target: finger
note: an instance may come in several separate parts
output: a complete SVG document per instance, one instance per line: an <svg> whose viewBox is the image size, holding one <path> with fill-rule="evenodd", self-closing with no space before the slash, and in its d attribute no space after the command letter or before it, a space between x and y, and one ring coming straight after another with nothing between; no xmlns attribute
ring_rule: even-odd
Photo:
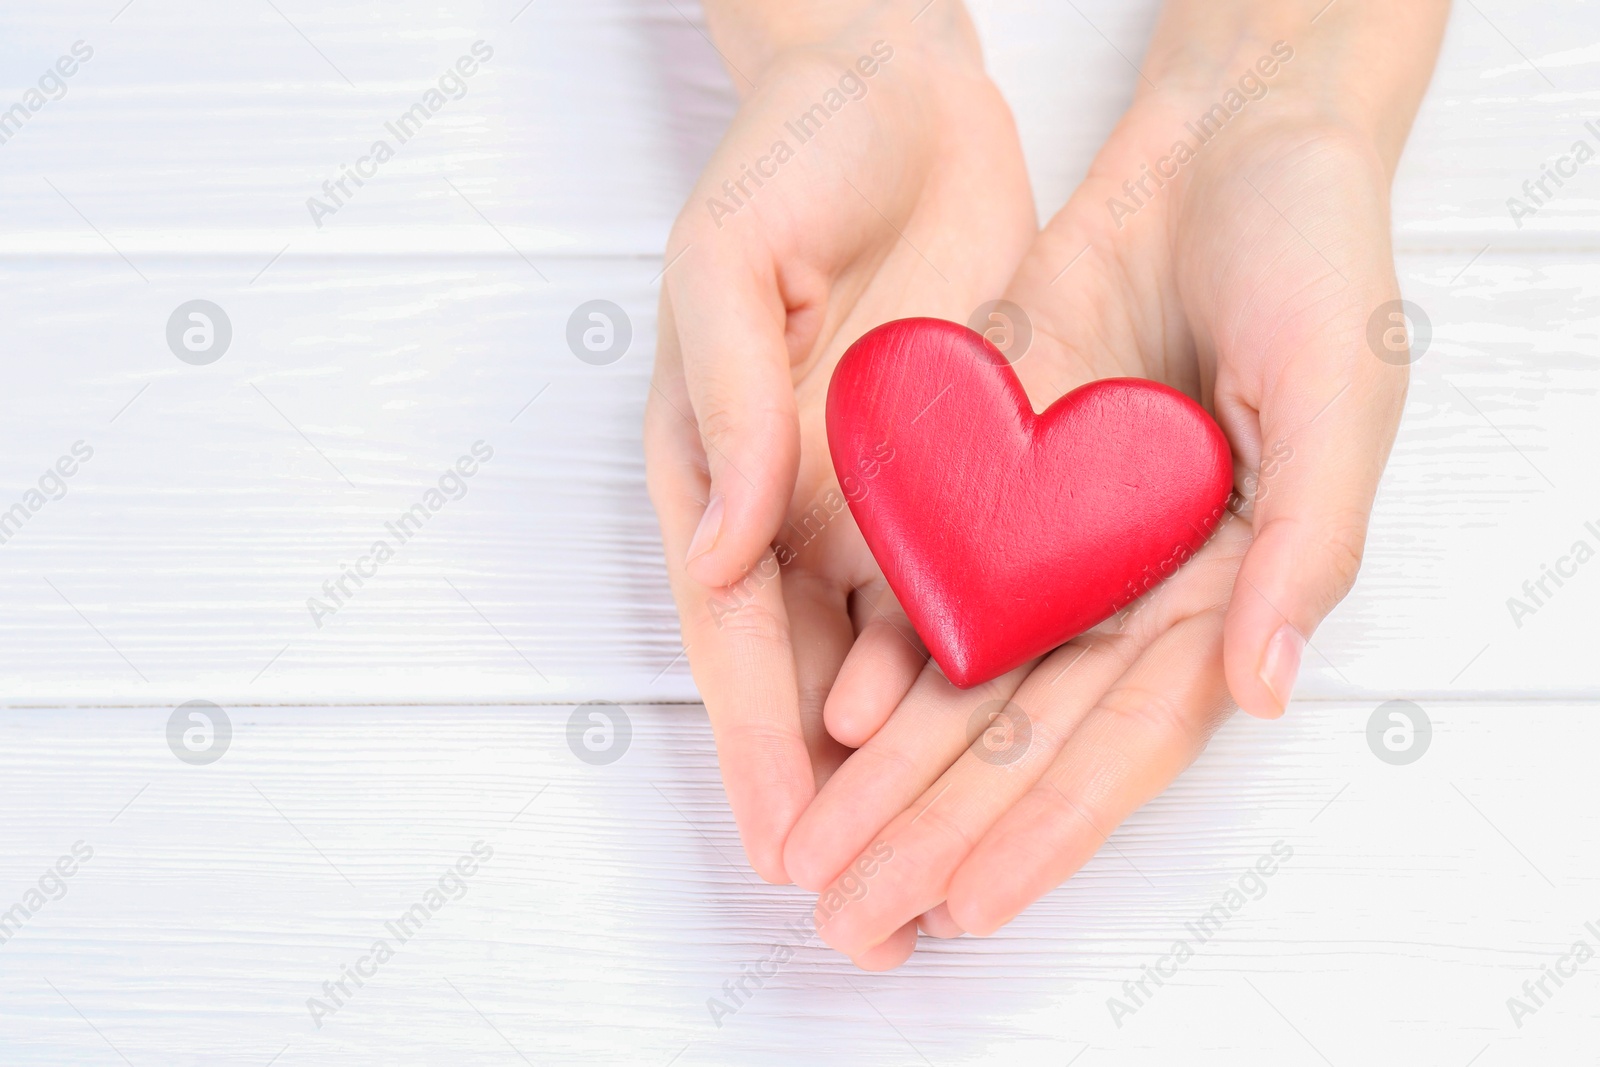
<svg viewBox="0 0 1600 1067"><path fill-rule="evenodd" d="M795 484L800 449L795 397L785 333L787 313L770 256L745 226L720 233L703 223L676 228L668 257L681 259L665 277L663 287L676 321L689 409L703 441L710 477L709 493L691 538L679 550L697 581L714 588L735 582L754 564L777 534Z"/></svg>
<svg viewBox="0 0 1600 1067"><path fill-rule="evenodd" d="M708 490L708 478L697 428L679 412L687 403L670 308L663 299L659 331L657 369L646 410L645 429L648 485L661 525L669 578L680 616L685 652L711 723L729 802L752 866L768 882L786 883L781 850L792 826L815 793L815 781L800 716L795 662L776 560L770 552L763 559L774 579L724 588L707 588L687 573L682 561Z"/></svg>
<svg viewBox="0 0 1600 1067"><path fill-rule="evenodd" d="M823 709L828 732L842 744L857 749L876 733L905 696L929 659L926 650L886 583L879 582L855 592L856 614L864 620Z"/></svg>
<svg viewBox="0 0 1600 1067"><path fill-rule="evenodd" d="M962 936L965 932L949 913L948 903L942 903L918 916L917 926L921 932L930 936L942 939L949 939Z"/></svg>
<svg viewBox="0 0 1600 1067"><path fill-rule="evenodd" d="M956 689L935 667L926 667L884 728L847 760L801 816L785 849L785 867L800 886L816 891L829 884L866 847L877 833L929 787L972 741L967 727L975 708L986 701L1009 698L1028 670L1025 666L966 692Z"/></svg>
<svg viewBox="0 0 1600 1067"><path fill-rule="evenodd" d="M893 969L904 963L914 951L917 940L917 925L914 920L903 925L886 939L853 958L855 965L864 971L885 971Z"/></svg>
<svg viewBox="0 0 1600 1067"><path fill-rule="evenodd" d="M1394 439L1406 392L1406 368L1379 361L1366 346L1365 315L1353 311L1342 317L1361 324L1283 338L1298 351L1260 400L1260 454L1253 495L1254 542L1244 561L1227 617L1225 659L1229 687L1240 706L1262 718L1281 715L1290 699L1307 641L1326 615L1349 592L1357 576L1376 489Z"/></svg>
<svg viewBox="0 0 1600 1067"><path fill-rule="evenodd" d="M1107 841L1107 837L1126 817L1166 787L1191 762L1231 710L1221 664L1222 620L1219 611L1207 611L1183 620L1157 638L1119 682L1107 692L1071 734L1044 776L984 834L950 879L947 897L951 917L963 928L979 936L993 933L1035 900L1064 881Z"/></svg>
<svg viewBox="0 0 1600 1067"><path fill-rule="evenodd" d="M819 789L849 755L849 750L832 738L825 727L823 708L851 646L854 633L847 607L848 587L806 571L802 564L796 563L784 570L783 594L788 614L797 676L800 719L812 761L816 785Z"/></svg>
<svg viewBox="0 0 1600 1067"><path fill-rule="evenodd" d="M944 774L876 836L820 896L836 915L823 935L829 944L848 955L877 941L906 920L949 900L951 880L976 844L1044 776L1084 720L1154 644L1195 617L1208 617L1219 634L1227 596L1250 536L1246 522L1236 521L1221 525L1209 543L1174 576L1113 621L1061 647L1034 667L1003 709ZM972 708L976 719L995 711L993 701ZM1166 682L1158 671L1150 684L1158 688Z"/></svg>
<svg viewBox="0 0 1600 1067"><path fill-rule="evenodd" d="M902 809L869 846L851 858L820 896L831 911L829 924L818 931L834 949L852 956L883 938L907 920L927 913L945 901L950 880L984 832L1041 778L1077 723L1137 655L1136 638L1117 636L1064 646L1040 663L969 746L947 762L948 769ZM989 714L1001 702L977 696L964 706L962 717L969 721ZM947 907L945 913L956 927L964 929ZM899 727L898 713L885 733ZM812 811L826 799L820 795Z"/></svg>

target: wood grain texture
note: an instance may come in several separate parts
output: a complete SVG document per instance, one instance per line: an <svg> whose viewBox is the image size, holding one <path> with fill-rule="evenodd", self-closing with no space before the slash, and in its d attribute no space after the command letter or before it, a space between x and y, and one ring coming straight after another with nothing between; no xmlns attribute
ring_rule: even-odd
<svg viewBox="0 0 1600 1067"><path fill-rule="evenodd" d="M928 942L903 972L866 976L786 924L809 921L805 894L759 883L744 862L719 784L707 725L697 708L629 706L633 742L615 764L588 766L566 746L567 708L235 708L231 749L208 767L181 764L165 746L166 710L6 711L0 777L6 819L7 905L78 839L95 854L0 952L0 1044L11 1064L118 1063L106 1039L135 1064L283 1064L520 1062L511 1044L532 1063L641 1062L1057 1063L1119 1064L1287 1062L1467 1064L1559 1062L1593 1031L1592 976L1586 969L1517 1030L1504 1003L1600 917L1588 764L1600 732L1594 704L1426 704L1436 732L1426 757L1405 768L1379 763L1364 742L1370 704L1313 703L1272 725L1237 716L1175 788L1134 817L1076 878L994 938ZM350 965L478 839L495 855L318 1030L305 1003ZM1277 841L1293 852L1161 988L1118 1028L1106 1004L1227 895ZM706 1002L785 940L802 942L786 964L718 1028Z"/></svg>
<svg viewBox="0 0 1600 1067"><path fill-rule="evenodd" d="M48 178L131 257L136 252L233 252L270 257L289 243L292 254L503 251L504 244L442 179L447 177L526 254L660 254L669 224L733 110L734 94L692 3L604 0L578 5L479 0L448 4L371 2L212 5L138 0L113 21L99 2L69 1L8 13L3 57L18 95L78 39L96 48L60 100L47 104L1 152L0 191L11 211L0 252L105 255L105 245L44 181ZM1506 0L1482 0L1455 10L1432 88L1402 166L1394 200L1401 247L1478 249L1487 241L1518 249L1596 247L1594 175L1572 181L1518 229L1505 204L1546 162L1569 150L1600 105L1600 10L1592 3L1518 5ZM1016 112L1042 214L1063 202L1129 101L1159 4L1087 0L1064 9L1052 0L987 0L970 5L985 39L989 66ZM387 133L385 129L481 38L496 50L458 101L453 99L319 230L304 203ZM1301 50L1319 47L1308 3L1308 29L1292 43Z"/></svg>
<svg viewBox="0 0 1600 1067"><path fill-rule="evenodd" d="M0 657L11 701L162 704L203 696L226 702L692 699L643 488L637 434L652 344L657 256L669 218L732 106L714 54L683 16L655 5L501 8L339 5L303 12L138 3L112 22L88 5L59 5L18 18L9 53L27 71L98 30L96 57L5 147L0 187L18 223L0 230L0 303L17 357L0 368L7 442L0 463L10 505L75 440L95 442L99 457L3 551ZM1535 176L1550 140L1526 140L1536 129L1580 127L1594 90L1595 59L1536 49L1552 20L1522 20L1529 58L1586 89L1554 98L1478 11L1504 28L1505 15L1481 5L1459 10L1396 194L1402 287L1433 319L1434 346L1418 363L1406 423L1380 497L1361 586L1317 637L1302 696L1419 692L1585 694L1597 687L1584 626L1600 596L1593 580L1574 580L1529 617L1513 620L1506 602L1584 536L1597 431L1585 412L1600 382L1594 357L1600 260L1542 229L1484 238L1510 165ZM1051 14L1039 5L979 5L994 68L1019 112L1042 212L1061 202L1132 87L1121 53L1136 56L1155 7L1149 3ZM482 34L500 43L467 90L319 230L304 213L304 199ZM477 439L498 449L482 477L345 608L316 628L306 604ZM235 321L234 350L210 368L177 363L162 343L167 315L196 296L219 301ZM634 322L629 354L609 368L581 364L566 347L567 315L595 297L618 302ZM1526 113L1514 136L1484 116L1495 107ZM361 87L353 91L294 29L296 25ZM1577 181L1558 205L1595 214ZM1438 206L1453 182L1476 190Z"/></svg>
<svg viewBox="0 0 1600 1067"><path fill-rule="evenodd" d="M1296 703L1282 723L1232 722L1176 787L1138 814L1079 876L994 939L927 945L902 973L862 977L814 941L719 1030L705 1004L810 911L801 893L756 884L739 852L699 709L632 706L633 748L609 768L579 762L564 737L578 700L693 701L643 484L639 436L666 228L733 109L733 96L692 2L229 3L73 1L8 9L0 39L7 107L79 39L96 53L0 152L1 512L81 439L96 452L0 551L1 904L9 908L79 839L96 854L0 953L0 1059L14 1064L766 1062L1139 1064L1571 1062L1593 1045L1593 976L1586 968L1518 1030L1504 1004L1597 920L1592 791L1600 563L1585 565L1519 620L1506 604L1600 524L1593 468L1599 449L1600 171L1591 163L1518 228L1505 203L1582 136L1600 101L1600 6L1460 3L1394 192L1400 283L1434 325L1379 498L1360 585L1316 636ZM973 4L996 77L1016 110L1042 217L1063 203L1131 95L1156 2L984 0ZM304 1005L480 837L496 851L467 889L319 1031ZM1105 1006L1279 839L1296 850L1282 872L1120 1029ZM480 439L495 456L320 629L305 604ZM496 56L319 229L305 206L481 38ZM1403 695L1422 703L1437 728L1430 754L1408 768L1381 764L1363 739L1375 703ZM237 733L221 763L192 768L166 748L170 708L192 698L227 704ZM217 301L233 319L233 349L207 368L177 362L163 336L173 308L196 297ZM610 367L579 362L564 341L569 314L591 298L616 301L632 319L632 347Z"/></svg>
<svg viewBox="0 0 1600 1067"><path fill-rule="evenodd" d="M623 259L565 260L547 285L516 257L413 263L349 260L339 269L282 261L251 285L252 265L231 260L168 260L147 286L125 270L52 260L0 270L0 303L17 357L0 365L0 417L10 443L0 454L7 507L79 439L97 454L0 551L0 658L10 702L173 704L202 697L223 703L693 699L644 487L639 432L653 330L652 261ZM1470 252L1402 255L1401 284L1435 321L1434 344L1416 365L1405 421L1381 488L1360 583L1315 637L1299 691L1303 698L1432 694L1580 696L1597 691L1592 621L1600 607L1600 572L1581 568L1532 614L1513 617L1506 604L1582 539L1600 546L1591 457L1600 453L1600 430L1590 414L1600 382L1600 264L1563 252L1522 260L1490 251L1467 267ZM339 611L316 626L306 602L342 573L478 439L493 444L496 457ZM209 368L180 364L165 347L163 325L174 306L201 293L220 302L235 322L234 349ZM563 339L570 310L589 298L614 299L633 318L634 344L619 362L600 368L576 360Z"/></svg>

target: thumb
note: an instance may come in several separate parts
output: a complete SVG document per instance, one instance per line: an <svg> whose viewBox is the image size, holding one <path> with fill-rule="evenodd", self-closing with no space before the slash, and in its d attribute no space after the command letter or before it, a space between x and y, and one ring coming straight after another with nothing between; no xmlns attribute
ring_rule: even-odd
<svg viewBox="0 0 1600 1067"><path fill-rule="evenodd" d="M1252 714L1270 719L1282 714L1290 698L1306 646L1315 628L1351 589L1360 566L1373 499L1395 435L1406 392L1408 368L1376 358L1365 342L1365 315L1349 313L1346 328L1320 329L1285 363L1260 400L1260 462L1253 483L1247 477L1245 498L1253 501L1254 538L1239 571L1226 618L1223 654L1227 680L1236 703Z"/></svg>
<svg viewBox="0 0 1600 1067"><path fill-rule="evenodd" d="M735 245L730 234L702 234L679 253L684 260L665 282L676 325L692 412L679 413L692 419L699 432L710 478L709 497L685 556L689 575L702 585L717 589L737 581L766 552L784 520L797 474L799 454L798 418L785 334L787 314L770 256Z"/></svg>

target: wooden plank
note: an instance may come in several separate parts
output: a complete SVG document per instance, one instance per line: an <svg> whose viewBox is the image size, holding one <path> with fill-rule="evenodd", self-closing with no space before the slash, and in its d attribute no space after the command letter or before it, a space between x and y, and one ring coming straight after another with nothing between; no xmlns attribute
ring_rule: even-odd
<svg viewBox="0 0 1600 1067"><path fill-rule="evenodd" d="M692 700L644 490L638 440L664 231L733 107L691 2L193 5L83 1L9 12L0 54L17 94L80 38L97 53L0 153L0 304L11 358L0 362L0 510L82 439L95 453L0 551L1 792L7 909L81 840L95 852L0 950L0 1045L7 1063L756 1062L960 1063L1565 1062L1593 1030L1585 969L1517 1026L1506 1003L1597 923L1587 754L1595 749L1595 573L1582 568L1516 624L1505 603L1600 522L1587 458L1596 453L1596 172L1589 166L1519 230L1504 203L1580 135L1600 96L1595 6L1460 5L1395 193L1401 284L1435 324L1381 494L1361 586L1322 630L1291 716L1273 725L1236 718L1177 786L1132 819L1080 875L996 938L930 945L897 974L865 977L812 940L719 1029L706 1005L810 911L803 893L758 885L741 859L699 708L630 705L630 749L609 767L580 762L565 738L575 702ZM997 78L1016 108L1042 215L1063 202L1129 97L1155 2L985 0L973 4ZM496 56L320 229L304 204L481 37ZM305 605L480 439L495 456L318 629ZM318 1030L306 1006L480 839L495 855ZM1280 840L1295 850L1279 874L1119 1027L1107 1006ZM1404 694L1422 702L1436 729L1428 755L1402 768L1375 759L1364 734L1377 701ZM222 304L236 331L230 352L209 367L178 362L163 336L173 309L198 297ZM228 704L235 735L217 764L183 764L165 738L172 705L198 698ZM566 350L567 315L596 297L625 307L635 335L624 359L594 368ZM143 705L83 711L19 704Z"/></svg>
<svg viewBox="0 0 1600 1067"><path fill-rule="evenodd" d="M1303 705L1277 724L1236 717L1174 789L1133 818L1081 874L995 938L928 943L902 972L863 976L824 947L787 930L810 914L804 893L757 883L739 854L702 713L692 707L630 707L631 745L608 767L579 762L566 745L567 708L293 708L234 710L231 748L209 767L181 763L166 746L166 711L4 711L0 795L6 811L6 907L81 839L94 853L0 950L0 1043L12 1065L117 1062L108 1041L133 1063L278 1064L519 1062L509 1044L535 1063L923 1062L1159 1063L1320 1062L1559 1062L1593 1031L1590 963L1517 1028L1505 1003L1580 937L1594 947L1597 812L1588 800L1588 760L1600 737L1595 705L1434 702L1432 747L1409 767L1380 763L1364 740L1372 703ZM480 839L494 852L405 945L386 929ZM786 937L802 941L794 956L718 1028L706 1003ZM1118 1026L1107 1004L1178 940L1193 940L1194 956ZM1203 944L1184 927L1212 909L1278 841L1291 853ZM317 1029L307 1004L383 938L397 951Z"/></svg>
<svg viewBox="0 0 1600 1067"><path fill-rule="evenodd" d="M252 282L253 262L157 259L146 284L125 267L52 260L0 271L0 305L17 357L0 366L0 485L8 508L80 439L96 454L0 551L0 660L10 702L175 704L196 698L238 703L696 699L682 655L643 477L639 427L653 343L655 262L629 259L553 260L540 276L512 255L494 260L280 262ZM1600 545L1589 458L1600 449L1592 407L1600 372L1594 358L1600 269L1587 257L1490 253L1403 256L1402 286L1432 317L1435 341L1416 367L1405 423L1378 501L1363 579L1316 640L1300 693L1315 698L1412 694L1594 694L1600 667L1589 654L1600 574L1584 567L1526 616L1506 606L1581 539ZM181 363L166 346L165 321L183 301L213 298L233 321L233 347L209 367ZM567 349L566 318L582 301L611 298L631 317L633 342L618 363L592 367ZM495 456L404 546L388 528L480 440ZM340 607L322 589L384 539L396 555ZM314 617L309 599L338 610Z"/></svg>
<svg viewBox="0 0 1600 1067"><path fill-rule="evenodd" d="M85 218L135 260L158 253L229 252L263 264L275 254L488 252L503 249L501 237L482 225L479 211L524 253L659 253L669 223L733 110L733 93L692 4L602 0L577 6L535 3L277 5L131 5L111 22L103 5L82 0L12 15L2 55L24 88L81 39L95 54L1 151L0 188L13 221L0 232L0 254L103 254L106 246ZM1535 18L1506 0L1456 6L1438 73L1395 190L1398 236L1404 248L1595 248L1599 173L1589 164L1519 228L1505 203L1580 138L1600 142L1583 124L1600 112L1600 53L1586 43L1600 37L1600 8L1576 4ZM987 0L972 5L987 42L989 64L1017 113L1042 214L1064 201L1130 97L1158 4ZM404 143L386 129L481 39L495 54ZM383 138L396 154L317 226L306 204ZM1319 47L1309 19L1298 48Z"/></svg>

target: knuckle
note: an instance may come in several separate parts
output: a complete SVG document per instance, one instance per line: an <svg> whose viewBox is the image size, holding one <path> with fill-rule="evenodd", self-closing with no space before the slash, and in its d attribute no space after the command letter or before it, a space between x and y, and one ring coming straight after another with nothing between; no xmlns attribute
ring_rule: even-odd
<svg viewBox="0 0 1600 1067"><path fill-rule="evenodd" d="M756 592L747 593L736 585L714 594L714 599L723 599L728 605L725 610L713 613L714 623L720 637L725 640L763 648L773 648L788 652L788 630L786 620L762 602Z"/></svg>
<svg viewBox="0 0 1600 1067"><path fill-rule="evenodd" d="M803 718L809 718L823 715L829 691L825 683L801 680L797 692L799 709Z"/></svg>
<svg viewBox="0 0 1600 1067"><path fill-rule="evenodd" d="M830 693L830 680L824 677L818 677L805 672L799 679L797 688L798 704L802 719L820 718L824 715Z"/></svg>
<svg viewBox="0 0 1600 1067"><path fill-rule="evenodd" d="M963 855L971 850L977 841L959 819L954 816L948 808L941 807L936 799L918 814L913 821L921 824L935 839L953 842L959 846Z"/></svg>
<svg viewBox="0 0 1600 1067"><path fill-rule="evenodd" d="M771 759L773 767L784 765L783 757L797 741L803 742L803 738L794 730L785 728L765 719L742 717L728 722L722 731L721 743L747 753L759 753Z"/></svg>
<svg viewBox="0 0 1600 1067"><path fill-rule="evenodd" d="M1030 801L1042 808L1043 825L1053 827L1058 838L1092 832L1097 841L1104 840L1105 834L1085 815L1084 806L1087 798L1073 799L1048 775L1030 791Z"/></svg>
<svg viewBox="0 0 1600 1067"><path fill-rule="evenodd" d="M1257 543L1272 540L1296 563L1294 582L1311 593L1310 607L1320 618L1333 609L1353 588L1364 558L1368 516L1360 509L1346 508L1320 518L1310 519L1280 515L1262 527L1255 539Z"/></svg>
<svg viewBox="0 0 1600 1067"><path fill-rule="evenodd" d="M887 744L869 745L857 751L867 754L871 761L879 765L882 773L876 776L884 782L915 781L920 778L920 769L915 759L905 751Z"/></svg>
<svg viewBox="0 0 1600 1067"><path fill-rule="evenodd" d="M1184 707L1169 693L1143 687L1123 686L1108 692L1101 702L1101 707L1122 720L1145 726L1158 736L1169 736L1189 733L1191 728Z"/></svg>
<svg viewBox="0 0 1600 1067"><path fill-rule="evenodd" d="M1329 611L1353 588L1363 560L1366 536L1366 517L1353 512L1341 512L1332 517L1317 534L1315 543L1325 565L1326 572L1332 579L1330 601L1320 607Z"/></svg>
<svg viewBox="0 0 1600 1067"><path fill-rule="evenodd" d="M688 490L676 473L665 470L661 465L646 461L646 491L663 530L667 527L669 519L681 511L686 513L695 506L704 507L703 496L697 499L695 494Z"/></svg>
<svg viewBox="0 0 1600 1067"><path fill-rule="evenodd" d="M670 263L697 242L705 239L708 224L703 217L703 207L699 200L690 200L684 207L674 221L670 229L663 257L663 263ZM668 279L673 272L668 271Z"/></svg>
<svg viewBox="0 0 1600 1067"><path fill-rule="evenodd" d="M780 470L798 461L799 433L793 404L773 403L758 397L734 395L727 384L713 381L706 384L696 408L696 424L710 462L738 465L754 478L769 470Z"/></svg>
<svg viewBox="0 0 1600 1067"><path fill-rule="evenodd" d="M733 409L719 397L714 388L697 411L698 428L703 438L713 446L719 448L732 442L739 435L743 421L735 414Z"/></svg>

